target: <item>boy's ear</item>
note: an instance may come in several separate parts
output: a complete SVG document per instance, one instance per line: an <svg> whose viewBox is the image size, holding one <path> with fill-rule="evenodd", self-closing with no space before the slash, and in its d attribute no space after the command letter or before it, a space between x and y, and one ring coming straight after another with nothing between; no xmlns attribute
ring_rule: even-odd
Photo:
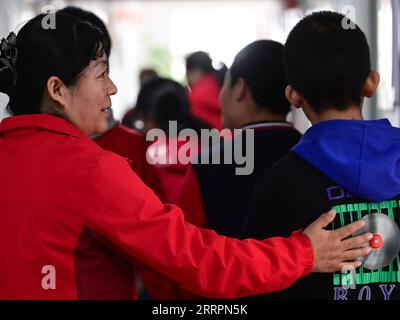
<svg viewBox="0 0 400 320"><path fill-rule="evenodd" d="M363 95L366 97L372 97L375 93L380 82L380 77L379 73L375 71L371 71L369 74L367 79L364 85Z"/></svg>
<svg viewBox="0 0 400 320"><path fill-rule="evenodd" d="M237 82L235 84L233 88L233 97L235 101L240 101L244 98L246 89L246 85L244 80L241 78L239 78Z"/></svg>
<svg viewBox="0 0 400 320"><path fill-rule="evenodd" d="M67 99L69 98L69 93L68 89L60 78L56 76L52 76L47 80L47 84L46 84L48 96L60 106L62 107L66 107L67 103Z"/></svg>
<svg viewBox="0 0 400 320"><path fill-rule="evenodd" d="M288 85L285 90L285 93L286 97L293 106L297 108L301 108L304 104L304 98L294 89L289 85Z"/></svg>

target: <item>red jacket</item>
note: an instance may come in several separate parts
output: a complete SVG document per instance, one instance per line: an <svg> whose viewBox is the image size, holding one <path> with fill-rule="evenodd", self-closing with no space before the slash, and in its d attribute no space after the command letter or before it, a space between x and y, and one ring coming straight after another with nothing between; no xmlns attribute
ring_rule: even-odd
<svg viewBox="0 0 400 320"><path fill-rule="evenodd" d="M185 164L178 163L174 164L155 165L154 168L161 183L166 202L176 204L187 209L185 213L185 220L190 223L198 227L206 227L205 218L197 182L194 171L190 164ZM175 283L157 272L149 268L141 268L140 273L144 289L150 294L152 298L159 300L184 300L201 298L177 287ZM164 145L160 145L156 142L148 148L148 155L150 158L154 154L159 154L161 150L165 150L165 158L168 159L169 153L173 152L172 159L175 159L179 156L170 147L168 142ZM175 140L173 144L177 145L177 152L186 142ZM182 184L187 181L184 189Z"/></svg>
<svg viewBox="0 0 400 320"><path fill-rule="evenodd" d="M163 196L162 200L168 203L177 204L181 192L181 188L185 177L190 166L191 165L181 163L178 158L180 149L184 146L188 144L195 148L201 148L197 145L193 145L189 140L180 141L176 138L167 138L166 142L157 141L149 145L147 149L147 157L153 162L152 168L155 174L158 179L161 190ZM197 155L192 155L190 151L194 149L188 148L187 156L194 157ZM156 160L158 157L158 163Z"/></svg>
<svg viewBox="0 0 400 320"><path fill-rule="evenodd" d="M117 124L95 139L93 140L104 149L115 153L130 160L130 165L132 169L141 179L148 186L157 194L159 198L165 201L165 199L160 182L156 174L154 167L149 164L146 159L146 154L147 144L142 134L121 124Z"/></svg>
<svg viewBox="0 0 400 320"><path fill-rule="evenodd" d="M312 270L313 256L309 239L303 235L294 235L289 238L273 238L262 241L248 240L242 241L219 236L213 231L197 228L186 222L180 209L172 205L164 205L130 168L128 162L115 154L102 149L66 120L54 116L41 114L6 118L0 124L0 299L66 299L89 298L131 298L133 294L132 262L139 262L150 266L196 294L217 298L231 298L283 289ZM48 265L55 270L56 288L50 288L45 285ZM126 263L112 259L117 256Z"/></svg>
<svg viewBox="0 0 400 320"><path fill-rule="evenodd" d="M190 100L192 114L196 117L200 119L213 128L222 129L221 111L219 103L219 93L221 88L215 76L211 74L205 76L192 86L189 95L189 102Z"/></svg>

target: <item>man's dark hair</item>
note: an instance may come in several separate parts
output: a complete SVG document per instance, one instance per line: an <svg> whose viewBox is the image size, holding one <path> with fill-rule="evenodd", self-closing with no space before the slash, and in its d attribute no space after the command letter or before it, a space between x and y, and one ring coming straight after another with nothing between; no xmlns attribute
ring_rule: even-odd
<svg viewBox="0 0 400 320"><path fill-rule="evenodd" d="M239 78L243 79L250 91L254 100L260 108L263 108L275 114L282 114L286 115L290 110L290 104L285 95L285 89L287 85L282 59L283 59L283 45L277 42L269 40L258 40L248 45L237 54L229 71L231 80L230 84L232 88L237 82Z"/></svg>
<svg viewBox="0 0 400 320"><path fill-rule="evenodd" d="M299 22L290 33L286 42L284 50L284 63L288 83L307 100L315 112L319 113L329 107L339 110L344 110L352 104L361 104L364 84L371 70L370 52L366 37L360 28L343 15L337 12L315 12ZM345 28L351 25L355 28Z"/></svg>

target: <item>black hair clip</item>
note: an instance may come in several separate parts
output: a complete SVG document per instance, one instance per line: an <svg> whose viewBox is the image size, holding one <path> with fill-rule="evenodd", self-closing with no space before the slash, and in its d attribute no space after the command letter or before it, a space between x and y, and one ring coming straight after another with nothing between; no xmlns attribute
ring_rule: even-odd
<svg viewBox="0 0 400 320"><path fill-rule="evenodd" d="M12 86L16 85L17 78L16 67L15 69L18 52L16 45L17 43L17 37L15 33L11 32L6 39L4 38L1 40L0 45L0 60L4 65L1 69L0 67L0 72L1 72L6 69L10 69L12 71L13 75L13 81Z"/></svg>

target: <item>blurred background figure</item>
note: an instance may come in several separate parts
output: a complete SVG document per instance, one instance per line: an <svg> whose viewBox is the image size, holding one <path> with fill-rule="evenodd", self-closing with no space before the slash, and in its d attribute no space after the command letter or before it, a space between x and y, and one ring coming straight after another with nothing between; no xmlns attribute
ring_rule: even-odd
<svg viewBox="0 0 400 320"><path fill-rule="evenodd" d="M182 181L187 169L187 165L182 164L178 161L172 163L167 159L177 159L179 150L187 141L178 141L178 136L179 132L184 129L192 129L198 134L202 128L209 128L206 124L192 116L189 111L189 102L186 89L182 85L175 81L163 78L154 78L144 84L139 93L136 107L134 111L133 123L141 123L141 131L145 134L152 129L159 129L163 130L167 138L164 144L158 141L149 146L147 153L147 157L154 160L155 157L161 158L163 154L166 160L161 163L157 163L154 167L162 187L166 202L176 203ZM176 132L169 131L170 121L175 121L177 128ZM177 145L177 149L168 147Z"/></svg>
<svg viewBox="0 0 400 320"><path fill-rule="evenodd" d="M143 68L139 73L139 79L140 87L141 87L147 82L155 78L159 77L159 76L156 70L151 68ZM137 125L135 126L134 120L135 114L134 109L135 111L135 106L131 108L125 113L125 114L122 119L122 124L130 128L136 128L137 130ZM139 124L139 129L143 129L142 128Z"/></svg>
<svg viewBox="0 0 400 320"><path fill-rule="evenodd" d="M192 114L207 123L210 127L220 129L222 128L221 123L221 111L219 103L219 94L223 80L226 68L223 64L220 70L214 69L211 57L205 52L200 51L190 54L186 59L186 75L188 84L190 89L189 96Z"/></svg>
<svg viewBox="0 0 400 320"><path fill-rule="evenodd" d="M170 121L177 121L178 125L178 132L182 129L187 128L191 128L199 132L201 128L209 128L204 122L192 116L190 112L189 102L186 89L182 85L175 81L164 78L153 78L145 83L139 92L135 113L135 118L141 120L144 125L142 131L145 133L151 129L158 128L163 130L168 134L169 124Z"/></svg>
<svg viewBox="0 0 400 320"><path fill-rule="evenodd" d="M139 74L139 79L141 87L143 86L143 84L150 80L159 76L155 69L149 68L145 68L141 70Z"/></svg>

